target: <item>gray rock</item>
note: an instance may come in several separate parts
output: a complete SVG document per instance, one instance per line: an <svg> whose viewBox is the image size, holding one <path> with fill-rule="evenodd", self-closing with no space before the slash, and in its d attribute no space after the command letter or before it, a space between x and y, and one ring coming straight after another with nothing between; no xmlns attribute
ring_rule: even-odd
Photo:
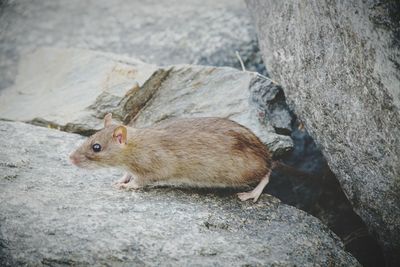
<svg viewBox="0 0 400 267"><path fill-rule="evenodd" d="M258 102L262 109L266 111L268 119L274 128L277 133L288 134L292 133L292 116L286 102L286 99L283 91L281 87L272 81L268 85L270 89L266 90L261 86L254 89L252 95L253 101Z"/></svg>
<svg viewBox="0 0 400 267"><path fill-rule="evenodd" d="M145 64L140 61L111 54L97 53L81 50L56 49L48 48L46 49L39 49L34 52L23 57L19 65L19 73L16 85L0 92L0 116L5 119L32 122L36 124L57 128L67 131L82 133L91 133L95 130L102 128L104 115L112 111L115 117L122 119L123 115L124 98L138 91L137 85L141 86L150 78L157 69L154 65Z"/></svg>
<svg viewBox="0 0 400 267"><path fill-rule="evenodd" d="M286 153L294 146L289 136L277 134L268 119L269 109L277 109L273 106L279 96L279 90L269 81L251 72L244 72L233 69L190 65L170 66L160 68L132 59L109 54L80 50L58 49L40 49L22 58L17 81L14 86L0 92L0 118L28 122L39 125L87 135L103 127L103 116L110 111L116 120L127 123L134 119L134 126L144 127L167 118L175 117L214 116L230 118L250 128L270 147L271 151L277 155ZM261 97L268 94L269 98ZM290 116L286 120L290 123Z"/></svg>
<svg viewBox="0 0 400 267"><path fill-rule="evenodd" d="M89 49L126 55L141 59L142 61L160 65L183 64L196 64L239 67L239 63L234 52L238 50L247 68L253 67L261 71L265 71L258 48L255 30L243 0L226 0L222 1L204 0L175 0L166 2L144 0L128 1L88 0L84 1L76 0L67 1L53 0L27 1L14 1L4 0L0 6L0 89L8 87L13 83L17 70L16 63L21 55L42 46Z"/></svg>
<svg viewBox="0 0 400 267"><path fill-rule="evenodd" d="M260 95L269 93L272 102L278 94L273 84L251 72L243 72L228 68L222 68L188 65L174 66L153 95L151 99L147 101L145 106L132 118L130 124L135 127L145 127L166 119L177 117L202 117L213 116L229 118L249 128L277 155L284 154L294 146L290 137L276 134L274 129L267 116L267 108L268 104ZM290 123L290 116L286 119ZM145 87L143 91L149 90Z"/></svg>
<svg viewBox="0 0 400 267"><path fill-rule="evenodd" d="M288 101L306 125L307 129L321 147L323 152L355 210L366 223L372 233L376 234L385 250L387 263L397 267L400 263L400 118L399 112L400 104L400 27L399 12L399 1L326 1L310 2L284 1L257 1L247 0L248 5L255 18L264 59L269 67L274 79L283 85Z"/></svg>
<svg viewBox="0 0 400 267"><path fill-rule="evenodd" d="M83 138L77 135L16 122L0 122L0 142L2 146L0 154L0 261L6 266L22 265L35 266L59 266L64 265L85 266L89 265L104 266L161 265L168 266L209 265L322 266L359 266L358 262L348 253L343 250L343 245L336 236L315 218L295 208L283 204L271 196L262 195L259 203L240 202L234 192L193 190L172 188L152 188L135 192L117 191L110 184L119 178L120 172L108 170L97 170L87 171L73 167L67 161L68 154Z"/></svg>

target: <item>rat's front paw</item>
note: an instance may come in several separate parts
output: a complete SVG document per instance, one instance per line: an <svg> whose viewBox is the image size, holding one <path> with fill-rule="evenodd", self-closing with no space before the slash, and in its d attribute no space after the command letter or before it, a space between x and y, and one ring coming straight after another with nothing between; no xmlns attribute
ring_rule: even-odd
<svg viewBox="0 0 400 267"><path fill-rule="evenodd" d="M112 184L112 186L117 189L124 189L124 185L126 185L126 183L116 182Z"/></svg>
<svg viewBox="0 0 400 267"><path fill-rule="evenodd" d="M118 182L114 184L114 188L115 187L118 189L135 190L137 190L142 188L143 187L139 185L135 182L132 182L132 181L128 183L118 183Z"/></svg>
<svg viewBox="0 0 400 267"><path fill-rule="evenodd" d="M132 181L133 176L130 174L129 173L125 173L122 177L122 178L118 180L118 181L114 183L114 185L125 184L130 182L131 181Z"/></svg>

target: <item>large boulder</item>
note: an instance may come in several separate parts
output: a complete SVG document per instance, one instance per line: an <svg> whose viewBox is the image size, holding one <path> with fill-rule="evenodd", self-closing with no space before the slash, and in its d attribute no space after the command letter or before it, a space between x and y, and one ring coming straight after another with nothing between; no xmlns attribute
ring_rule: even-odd
<svg viewBox="0 0 400 267"><path fill-rule="evenodd" d="M399 15L400 5L398 1L282 1L274 0L264 1L248 0L247 4L256 22L263 57L274 79L282 84L289 103L305 124L307 129L319 145L355 210L378 238L385 250L387 263L397 267L400 263L400 77L400 24Z"/></svg>
<svg viewBox="0 0 400 267"><path fill-rule="evenodd" d="M291 119L285 103L281 99L282 92L280 87L252 72L244 72L229 68L188 65L180 65L160 67L143 63L141 61L106 53L101 53L84 50L47 48L49 49L40 49L23 57L20 63L19 74L15 85L0 92L0 118L21 121L87 135L102 128L104 115L111 111L115 119L126 124L130 123L136 127L144 127L172 117L187 117L214 116L230 118L246 126L256 133L275 155L284 154L294 146L289 135L279 134L283 130L289 131Z"/></svg>
<svg viewBox="0 0 400 267"><path fill-rule="evenodd" d="M256 34L244 2L240 0L229 0L217 1L209 0L139 1L108 0L86 1L55 1L51 0L37 1L18 1L2 0L0 6L0 89L8 87L13 83L17 69L16 63L21 55L42 46L89 49L120 54L125 54L157 65L186 64L193 64L240 67L239 63L234 52L238 50L247 67L263 71L263 66L257 43Z"/></svg>
<svg viewBox="0 0 400 267"><path fill-rule="evenodd" d="M2 146L0 153L0 261L3 266L88 266L179 265L208 265L316 266L359 266L358 262L348 253L344 251L342 242L317 219L295 208L281 203L271 196L262 195L259 203L241 202L232 191L208 191L167 188L151 188L135 192L119 191L110 185L121 173L110 170L97 170L87 171L73 167L67 161L69 153L84 139L78 135L17 122L0 122L0 142Z"/></svg>

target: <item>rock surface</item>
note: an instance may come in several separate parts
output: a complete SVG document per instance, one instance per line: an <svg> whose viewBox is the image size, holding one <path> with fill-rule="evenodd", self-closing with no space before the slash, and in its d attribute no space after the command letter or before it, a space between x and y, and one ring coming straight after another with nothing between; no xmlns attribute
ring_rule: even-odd
<svg viewBox="0 0 400 267"><path fill-rule="evenodd" d="M135 127L144 127L171 117L187 117L214 116L231 118L253 130L276 155L285 153L291 149L293 144L289 136L277 134L275 129L283 129L291 120L286 104L280 98L281 90L269 81L251 72L245 72L227 68L187 65L168 66L160 68L135 60L114 55L81 50L57 49L41 49L24 57L20 64L18 79L14 86L0 92L0 117L4 119L23 121L88 135L103 127L103 118L106 113L112 112L115 119L128 124L133 119ZM274 116L275 109L279 116ZM268 118L272 118L272 124Z"/></svg>
<svg viewBox="0 0 400 267"><path fill-rule="evenodd" d="M27 121L42 125L79 133L89 133L102 128L104 115L112 111L117 119L123 116L124 97L132 95L138 90L137 85L142 86L153 74L157 70L156 66L143 63L139 61L110 54L91 52L80 50L56 49L48 48L38 50L31 54L24 56L19 64L19 73L16 85L0 92L0 117L10 120Z"/></svg>
<svg viewBox="0 0 400 267"><path fill-rule="evenodd" d="M270 120L268 107L275 110L273 104L278 101L279 89L269 81L259 77L253 73L237 71L230 68L221 68L187 65L171 67L167 76L156 90L151 99L146 104L132 119L130 124L135 127L145 127L168 118L178 117L202 117L213 116L229 118L249 128L276 154L283 154L291 149L293 144L289 136L276 134L274 127ZM287 117L276 121L282 121L290 124L291 118L287 109L285 110ZM278 109L277 113L281 114L282 110ZM142 88L144 93L148 88ZM132 100L137 101L137 97ZM278 107L286 106L286 104Z"/></svg>
<svg viewBox="0 0 400 267"><path fill-rule="evenodd" d="M266 63L269 67L274 80L283 85L287 99L321 148L355 210L378 237L385 250L387 263L397 267L400 262L400 113L400 64L399 3L395 1L312 1L305 2L291 1L259 1L247 0L248 6L253 14L257 25L261 49Z"/></svg>
<svg viewBox="0 0 400 267"><path fill-rule="evenodd" d="M17 70L15 63L19 60L19 55L43 46L70 48L81 48L126 55L141 59L142 61L160 65L181 64L179 63L239 67L239 63L234 52L238 50L248 69L252 67L265 72L258 48L255 30L243 0L225 0L221 1L205 0L173 0L169 2L145 0L128 1L118 0L113 1L103 0L82 0L60 1L48 0L20 1L2 0L0 4L0 89L8 87L13 83Z"/></svg>
<svg viewBox="0 0 400 267"><path fill-rule="evenodd" d="M68 154L83 138L77 135L16 122L0 122L0 142L2 146L0 155L0 260L3 266L27 265L31 266L58 265L86 266L91 265L209 265L222 264L226 265L325 266L359 266L358 262L349 254L343 250L343 244L320 221L295 208L283 204L271 196L263 195L259 203L240 202L233 192L216 192L167 188L152 188L132 193L111 188L111 182L117 179L120 172L105 170L87 171L73 167L67 161Z"/></svg>

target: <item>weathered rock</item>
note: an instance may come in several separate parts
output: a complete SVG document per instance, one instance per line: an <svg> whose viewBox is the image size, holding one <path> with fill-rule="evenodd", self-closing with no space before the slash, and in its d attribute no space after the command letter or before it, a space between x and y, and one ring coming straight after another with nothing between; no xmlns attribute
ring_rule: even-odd
<svg viewBox="0 0 400 267"><path fill-rule="evenodd" d="M277 135L274 129L267 118L267 110L268 102L258 95L270 93L272 102L279 93L271 82L259 77L254 73L237 71L230 68L222 68L186 65L181 65L172 68L153 96L139 112L132 119L130 124L136 127L145 127L168 118L179 117L205 117L209 116L226 117L250 128L276 154L281 154L290 150L293 144L289 136ZM291 117L286 119L290 123ZM142 91L146 92L147 88Z"/></svg>
<svg viewBox="0 0 400 267"><path fill-rule="evenodd" d="M47 48L38 50L23 57L19 65L19 73L16 85L0 92L0 117L10 120L17 120L31 122L37 124L59 128L67 131L83 133L91 133L96 129L102 128L104 115L108 112L113 112L115 117L120 119L123 115L124 98L138 91L137 85L142 86L157 69L154 65L145 64L139 61L111 54L89 52L84 50L53 49Z"/></svg>
<svg viewBox="0 0 400 267"><path fill-rule="evenodd" d="M276 134L274 127L269 121L268 115L280 112L284 103L279 104L281 91L269 81L251 72L244 72L229 68L223 68L189 65L170 66L159 68L131 59L113 55L82 50L52 49L39 49L35 53L27 55L21 63L17 81L14 86L0 92L0 117L9 120L17 120L77 133L89 134L102 128L104 115L109 112L113 113L115 119L127 123L134 119L134 126L141 127L149 125L167 118L176 117L213 116L230 118L250 128L266 143L275 154L281 154L290 150L294 144L289 136ZM286 119L290 124L290 115L280 120L284 124Z"/></svg>
<svg viewBox="0 0 400 267"><path fill-rule="evenodd" d="M0 155L0 260L3 266L26 265L30 266L55 265L122 265L126 266L139 265L271 265L286 266L290 265L305 266L359 266L358 262L348 253L343 250L343 245L336 236L315 218L295 208L283 204L271 196L262 195L259 203L241 202L233 192L219 192L165 188L155 188L134 192L119 191L110 186L118 178L119 172L106 170L87 171L73 167L67 161L68 154L82 140L81 136L16 122L0 122L0 142L2 146Z"/></svg>
<svg viewBox="0 0 400 267"><path fill-rule="evenodd" d="M371 231L377 235L386 252L387 263L397 267L400 262L400 103L400 24L399 15L400 5L398 1L330 1L257 1L247 0L248 5L255 18L264 59L276 81L282 84L287 98L321 148L331 168L335 173L355 210L368 225Z"/></svg>
<svg viewBox="0 0 400 267"><path fill-rule="evenodd" d="M0 89L9 87L15 79L17 69L15 63L19 60L19 55L43 46L70 48L81 48L126 55L141 59L141 61L162 65L180 64L184 63L208 65L239 67L239 63L234 52L238 50L247 68L256 68L260 71L265 71L258 48L255 30L243 0L226 0L222 1L204 0L178 0L166 2L160 1L124 1L120 0L112 1L105 0L85 1L74 0L70 1L55 1L51 0L37 1L12 1L6 0L0 3L0 10Z"/></svg>
<svg viewBox="0 0 400 267"><path fill-rule="evenodd" d="M351 204L344 193L335 175L333 174L320 150L304 128L300 127L298 119L293 126L293 130L291 137L294 143L294 148L283 160L287 165L303 171L306 175L301 176L278 171L272 173L271 180L266 189L265 192L276 197L286 204L294 206L318 218L332 231L344 241L346 251L350 252L360 263L363 267L368 267L383 266L385 261L382 250L375 237L369 232L367 227L360 217L355 213Z"/></svg>
<svg viewBox="0 0 400 267"><path fill-rule="evenodd" d="M253 93L253 101L257 102L266 112L269 121L277 133L288 134L292 133L292 115L287 105L285 96L283 91L281 87L273 82L268 83L269 88L270 89L266 90L262 87L257 87Z"/></svg>

